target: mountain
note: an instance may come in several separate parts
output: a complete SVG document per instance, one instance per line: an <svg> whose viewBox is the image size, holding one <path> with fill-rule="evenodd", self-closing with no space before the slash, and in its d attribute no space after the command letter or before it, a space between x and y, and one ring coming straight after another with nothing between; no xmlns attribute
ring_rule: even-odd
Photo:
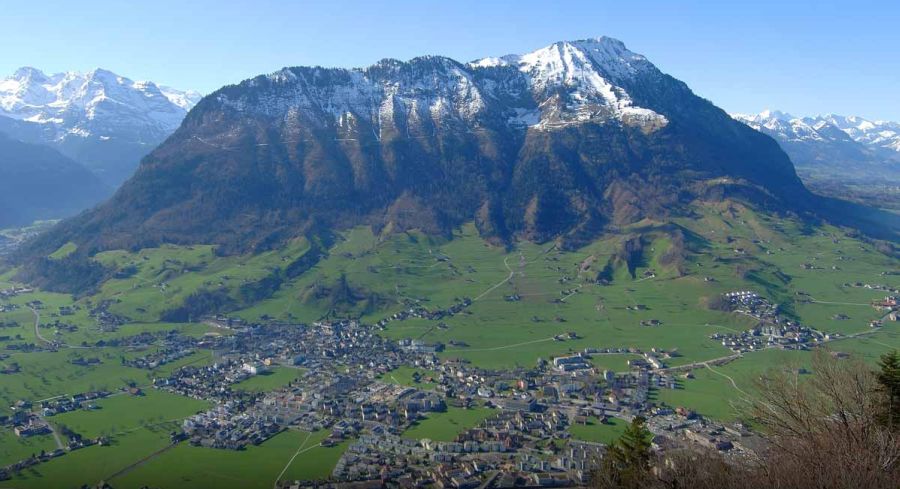
<svg viewBox="0 0 900 489"><path fill-rule="evenodd" d="M55 219L72 215L110 194L112 190L81 165L47 146L25 143L0 134L0 219L0 228L21 226L29 224L36 220Z"/></svg>
<svg viewBox="0 0 900 489"><path fill-rule="evenodd" d="M195 92L186 92L142 81L136 82L108 71L99 69L86 73L69 72L48 75L34 68L24 67L0 82L0 131L27 142L47 144L92 170L109 186L116 187L131 175L141 159L176 129L188 111L201 97Z"/></svg>
<svg viewBox="0 0 900 489"><path fill-rule="evenodd" d="M32 256L41 256L72 240L85 256L106 249L147 247L164 242L218 244L223 252L273 247L295 236L367 224L384 233L415 229L444 235L461 223L474 221L483 237L498 242L559 239L565 247L642 220L689 214L695 200L741 199L774 211L806 212L819 204L798 179L790 160L773 139L737 121L619 41L603 38L554 44L531 53L461 63L445 57L427 56L408 61L386 60L364 69L294 67L222 88L199 102L175 133L145 158L136 174L104 205L63 223L27 247Z"/></svg>
<svg viewBox="0 0 900 489"><path fill-rule="evenodd" d="M790 156L801 173L817 174L828 173L844 178L886 181L900 184L900 123L885 121L871 121L855 116L828 115L811 117L797 117L778 111L767 110L758 114L732 114L735 118L775 138Z"/></svg>

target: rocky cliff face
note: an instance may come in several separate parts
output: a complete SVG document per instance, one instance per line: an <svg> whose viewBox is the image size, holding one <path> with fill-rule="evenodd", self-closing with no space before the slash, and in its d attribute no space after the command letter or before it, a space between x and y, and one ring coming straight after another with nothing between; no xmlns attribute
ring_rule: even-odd
<svg viewBox="0 0 900 489"><path fill-rule="evenodd" d="M223 88L201 100L171 137L146 158L137 172L107 204L63 224L32 246L38 250L74 239L85 252L168 242L217 243L231 249L266 247L298 234L366 223L396 231L413 227L440 234L463 222L474 220L487 239L583 239L617 226L684 210L692 200L736 195L764 205L788 209L804 209L808 194L775 141L732 118L617 40L603 38L559 43L528 54L484 59L465 64L444 57L423 57L404 62L389 59L363 69L288 68Z"/></svg>

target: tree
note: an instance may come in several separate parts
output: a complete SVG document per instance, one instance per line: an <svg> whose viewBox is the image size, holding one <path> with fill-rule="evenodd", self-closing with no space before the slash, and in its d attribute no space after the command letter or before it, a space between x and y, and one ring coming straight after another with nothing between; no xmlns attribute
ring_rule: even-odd
<svg viewBox="0 0 900 489"><path fill-rule="evenodd" d="M806 379L796 374L796 369L775 371L763 377L756 385L757 396L750 401L749 413L767 441L768 449L764 457L764 485L783 487L815 487L823 489L868 488L900 488L900 441L879 420L879 413L885 404L878 373L858 360L840 359L823 348L813 355L811 374Z"/></svg>
<svg viewBox="0 0 900 489"><path fill-rule="evenodd" d="M637 415L617 441L610 446L603 461L600 472L597 476L598 487L603 488L632 489L640 489L649 485L651 477L651 449L652 435L645 425L645 418Z"/></svg>
<svg viewBox="0 0 900 489"><path fill-rule="evenodd" d="M900 416L897 412L900 358L896 352L882 356L879 371L855 359L841 359L823 348L814 353L809 376L799 376L797 367L772 369L755 382L755 392L743 401L743 414L752 421L763 442L751 457L725 458L717 451L688 446L647 455L648 439L640 436L640 424L634 423L622 438L611 447L603 463L604 470L595 476L597 489L740 489L777 488L858 489L895 489L900 487L900 439L897 435Z"/></svg>
<svg viewBox="0 0 900 489"><path fill-rule="evenodd" d="M900 354L896 349L881 356L878 365L880 369L876 374L876 378L885 397L885 404L880 413L878 419L889 429L893 431L900 427Z"/></svg>

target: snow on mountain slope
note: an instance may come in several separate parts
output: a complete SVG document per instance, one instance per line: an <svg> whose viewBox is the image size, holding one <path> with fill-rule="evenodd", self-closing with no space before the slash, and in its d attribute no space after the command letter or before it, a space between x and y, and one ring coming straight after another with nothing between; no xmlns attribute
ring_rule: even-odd
<svg viewBox="0 0 900 489"><path fill-rule="evenodd" d="M386 59L366 68L291 67L222 87L196 104L177 131L143 160L141 169L111 200L59 227L31 250L71 241L84 250L126 248L177 239L179 243L214 243L231 250L267 249L290 237L369 223L384 233L415 229L444 236L462 223L474 221L482 236L495 241L564 239L571 243L591 238L608 226L618 227L683 211L697 199L741 198L748 202L801 212L815 204L797 176L793 165L774 140L744 125L616 40L600 38L556 43L533 52L464 64L443 56L421 56L408 61Z"/></svg>
<svg viewBox="0 0 900 489"><path fill-rule="evenodd" d="M778 111L767 110L757 114L731 114L734 118L776 137L776 139L788 141L811 141L854 142L864 146L871 151L879 152L888 151L900 154L900 123L888 121L870 121L858 116L843 116L831 114L800 118Z"/></svg>
<svg viewBox="0 0 900 489"><path fill-rule="evenodd" d="M194 92L185 92L166 87L161 88L152 82L140 81L136 82L100 68L87 73L70 72L47 75L34 68L26 67L18 70L10 77L0 82L0 115L15 119L57 126L57 139L73 135L84 137L97 134L112 137L116 135L109 132L115 125L138 126L147 131L170 132L177 128L187 111L198 101L199 95Z"/></svg>
<svg viewBox="0 0 900 489"><path fill-rule="evenodd" d="M484 59L465 64L441 56L423 56L405 63L395 60L384 60L370 67L353 69L331 69L303 67L286 68L270 75L246 81L241 86L253 89L253 95L220 93L216 97L220 103L241 111L273 117L305 116L305 123L322 126L335 123L339 126L363 122L374 127L377 134L385 130L405 131L449 124L461 124L472 129L501 111L510 127L548 129L574 124L610 121L654 131L669 122L663 115L635 103L624 86L644 73L659 73L643 56L628 51L620 41L608 38L597 39L557 43L527 54Z"/></svg>
<svg viewBox="0 0 900 489"><path fill-rule="evenodd" d="M885 121L870 121L857 116L823 115L811 117L797 117L778 111L767 110L757 114L730 114L736 119L776 139L802 172L858 179L877 178L900 182L900 123Z"/></svg>
<svg viewBox="0 0 900 489"><path fill-rule="evenodd" d="M198 93L159 86L150 81L134 81L106 70L97 69L87 73L69 72L48 75L35 68L24 67L0 82L0 129L15 138L31 143L46 144L88 167L109 185L115 187L131 175L141 158L177 129L186 114L201 98Z"/></svg>
<svg viewBox="0 0 900 489"><path fill-rule="evenodd" d="M857 116L843 116L832 114L818 116L814 119L834 126L846 133L856 141L870 146L900 153L900 123L889 121L870 121Z"/></svg>

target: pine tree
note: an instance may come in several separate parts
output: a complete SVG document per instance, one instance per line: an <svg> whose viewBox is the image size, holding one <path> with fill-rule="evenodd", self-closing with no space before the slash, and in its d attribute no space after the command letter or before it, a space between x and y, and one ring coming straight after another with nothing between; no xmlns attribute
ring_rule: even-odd
<svg viewBox="0 0 900 489"><path fill-rule="evenodd" d="M652 436L645 426L645 418L637 415L615 443L610 446L604 459L601 477L601 486L628 489L638 489L645 486L650 473L651 447Z"/></svg>
<svg viewBox="0 0 900 489"><path fill-rule="evenodd" d="M882 423L892 430L900 427L900 354L897 350L881 355L880 361L878 363L880 370L877 374L877 379L885 395L885 399L886 404L879 416Z"/></svg>

